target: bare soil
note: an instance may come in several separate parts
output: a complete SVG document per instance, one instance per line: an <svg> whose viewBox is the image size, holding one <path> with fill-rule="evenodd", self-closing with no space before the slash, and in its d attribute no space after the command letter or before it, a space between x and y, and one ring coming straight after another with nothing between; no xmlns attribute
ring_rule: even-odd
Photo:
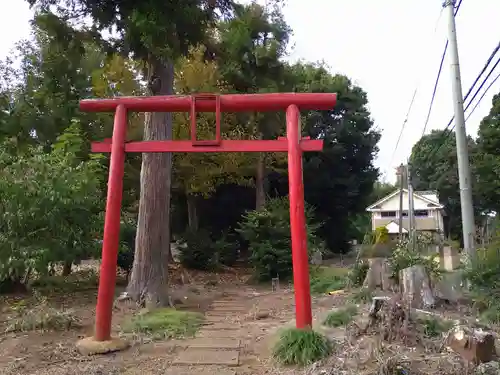
<svg viewBox="0 0 500 375"><path fill-rule="evenodd" d="M171 270L172 294L178 308L202 312L208 316L215 315L214 303L230 303L243 308L220 318L222 324L241 327L238 338L241 342L239 366L230 368L223 366L205 366L201 372L187 367L176 367L173 362L186 347L182 340L152 341L146 337L132 338L132 347L125 351L102 356L83 357L75 350L75 341L92 334L95 314L96 289L68 294L54 294L47 297L47 304L57 308L72 309L79 319L82 327L61 332L45 331L5 333L0 335L0 374L7 375L114 375L192 374L244 375L278 374L286 375L371 374L378 374L381 366L389 366L391 361L414 362L419 374L461 374L456 368L466 368L454 354L421 346L408 346L402 342L384 343L378 334L360 335L354 332L356 327L363 325L368 305L361 305L357 323L341 328L318 327L335 342L335 353L330 358L307 369L277 368L270 359L270 347L279 329L294 323L294 304L293 291L283 284L278 291L271 291L271 286L251 286L247 270L228 270L219 274L194 273L178 269ZM37 303L37 299L32 296L10 296L0 299L0 332L5 332L17 308ZM316 322L321 322L330 310L348 304L349 294L313 297L313 309ZM133 304L124 303L116 306L113 313L113 329L115 335L120 335L120 326L134 314L138 313L138 308ZM441 310L442 314L453 318L464 312L453 307L453 311Z"/></svg>

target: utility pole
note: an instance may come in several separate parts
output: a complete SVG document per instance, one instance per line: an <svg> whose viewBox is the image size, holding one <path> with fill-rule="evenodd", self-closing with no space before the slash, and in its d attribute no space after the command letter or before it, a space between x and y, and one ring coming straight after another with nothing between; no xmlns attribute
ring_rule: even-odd
<svg viewBox="0 0 500 375"><path fill-rule="evenodd" d="M471 185L471 176L468 152L468 145L465 125L463 99L459 61L456 29L455 18L455 0L446 0L443 4L448 17L448 34L450 58L450 64L452 83L452 90L454 105L456 144L458 167L462 221L464 249L471 260L475 257L475 245L474 241L475 227Z"/></svg>
<svg viewBox="0 0 500 375"><path fill-rule="evenodd" d="M404 167L402 163L398 169L400 187L400 191L399 214L399 237L402 242L403 238L403 196L404 176Z"/></svg>
<svg viewBox="0 0 500 375"><path fill-rule="evenodd" d="M409 160L406 167L407 180L408 192L408 200L409 208L408 212L409 230L409 235L412 248L415 244L415 231L414 208L414 198L413 187L411 181L411 174Z"/></svg>

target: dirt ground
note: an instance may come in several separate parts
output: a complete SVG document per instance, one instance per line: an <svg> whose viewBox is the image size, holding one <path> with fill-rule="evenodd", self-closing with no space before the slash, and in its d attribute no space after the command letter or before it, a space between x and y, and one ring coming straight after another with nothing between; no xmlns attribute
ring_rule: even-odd
<svg viewBox="0 0 500 375"><path fill-rule="evenodd" d="M238 306L238 310L227 314L217 314L223 325L240 327L241 348L239 352L239 365L234 367L218 366L205 366L202 371L187 367L175 367L175 360L185 347L181 340L153 341L143 337L128 338L133 345L128 350L107 355L90 357L81 355L76 351L75 344L77 340L92 334L95 311L96 289L65 295L55 294L47 296L46 303L52 307L70 309L77 315L81 327L61 332L46 331L5 333L0 336L0 375L116 375L191 374L246 375L276 374L291 375L308 374L312 375L345 374L376 374L383 362L399 356L402 361L416 361L429 372L422 370L422 374L460 374L457 367L465 368L456 356L445 351L440 352L424 347L401 346L397 343L383 344L376 335L352 338L352 327L331 329L318 327L336 343L334 356L307 369L287 369L275 367L270 358L270 346L279 329L293 324L294 312L293 290L287 285L281 285L280 289L273 292L270 286L253 286L248 283L248 275L243 272L231 272L215 275L178 273L172 277L176 283L172 288L172 294L178 308L202 312L207 316L215 314L215 303L224 303ZM0 301L0 332L5 332L11 323L16 308L34 303L32 297L7 297ZM313 297L313 313L316 321L321 321L332 308L346 305L349 295ZM113 330L115 335L120 335L120 325L139 310L135 305L124 303L116 306L113 314ZM368 305L361 303L358 325L362 324ZM442 313L451 317L465 314L458 309ZM117 295L122 291L118 288Z"/></svg>

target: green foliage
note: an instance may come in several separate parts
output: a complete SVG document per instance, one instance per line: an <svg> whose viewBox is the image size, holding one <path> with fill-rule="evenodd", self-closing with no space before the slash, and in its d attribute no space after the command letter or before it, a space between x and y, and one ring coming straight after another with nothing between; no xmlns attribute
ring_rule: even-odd
<svg viewBox="0 0 500 375"><path fill-rule="evenodd" d="M356 306L346 306L348 307L341 308L337 310L330 312L322 324L329 327L335 327L344 326L350 323L358 312Z"/></svg>
<svg viewBox="0 0 500 375"><path fill-rule="evenodd" d="M136 316L128 322L122 327L124 332L149 335L156 339L171 338L175 338L179 339L194 336L203 323L204 318L202 314L192 312L182 311L169 308L160 308L143 313Z"/></svg>
<svg viewBox="0 0 500 375"><path fill-rule="evenodd" d="M208 230L202 229L195 232L187 230L177 241L180 253L180 260L183 265L188 268L202 270L212 270L222 266L233 266L236 262L239 255L237 242L232 240L231 236L226 233L222 233L215 241Z"/></svg>
<svg viewBox="0 0 500 375"><path fill-rule="evenodd" d="M432 280L438 279L442 273L437 259L440 255L433 252L429 253L429 247L434 244L430 239L423 235L418 235L413 246L410 241L406 240L398 243L398 245L389 258L389 263L391 271L391 278L397 282L399 282L399 272L404 269L416 265L422 265Z"/></svg>
<svg viewBox="0 0 500 375"><path fill-rule="evenodd" d="M215 262L216 266L218 265L222 265L230 267L234 265L238 259L239 255L239 252L237 248L238 245L236 241L232 240L230 236L226 233L222 233L222 234L213 244Z"/></svg>
<svg viewBox="0 0 500 375"><path fill-rule="evenodd" d="M367 206L372 203L371 196L379 172L373 164L380 135L379 131L375 128L367 107L367 95L360 87L356 86L346 76L330 74L328 67L321 64L298 63L287 67L287 89L299 92L314 92L337 93L338 102L332 111L311 111L303 115L303 135L324 140L323 152L304 154L305 200L315 207L318 218L325 222L319 233L326 241L328 248L340 253L349 251L350 218L357 214L364 213Z"/></svg>
<svg viewBox="0 0 500 375"><path fill-rule="evenodd" d="M121 222L120 231L120 244L118 256L117 261L118 266L128 274L132 269L135 252L136 226L136 222L128 218L123 218Z"/></svg>
<svg viewBox="0 0 500 375"><path fill-rule="evenodd" d="M444 333L448 332L453 326L453 322L446 320L441 319L437 317L431 316L423 316L418 318L419 325L423 328L423 332L425 336L432 338L439 337Z"/></svg>
<svg viewBox="0 0 500 375"><path fill-rule="evenodd" d="M446 219L450 221L444 226L451 229L449 235L454 239L462 239L461 220L460 195L455 135L454 133L448 134L448 131L434 130L429 134L424 136L413 146L410 161L414 183L414 190L438 190L440 201L446 208L447 214ZM481 210L481 207L479 203L477 191L477 184L473 184L473 190L474 208L477 216ZM476 157L477 147L473 139L468 139L469 154L472 160ZM476 176L475 168L471 169L473 175L472 180L476 181L475 174Z"/></svg>
<svg viewBox="0 0 500 375"><path fill-rule="evenodd" d="M255 272L256 279L260 281L265 281L278 276L282 279L286 279L292 275L292 259L290 225L289 204L288 197L270 199L263 209L251 211L246 214L241 221L237 230L248 244L251 252L251 262ZM308 249L310 253L317 251L323 251L322 243L316 235L316 231L321 225L314 222L314 217L312 207L306 206L306 220Z"/></svg>
<svg viewBox="0 0 500 375"><path fill-rule="evenodd" d="M83 271L74 272L67 276L57 275L43 275L34 280L30 283L30 287L42 295L49 295L55 293L71 293L76 291L93 290L97 289L99 280L98 275L94 270L87 270Z"/></svg>
<svg viewBox="0 0 500 375"><path fill-rule="evenodd" d="M500 212L500 158L498 152L500 145L500 93L493 97L491 111L482 121L479 127L477 143L478 153L473 160L478 178L476 185L476 189L478 193L481 204L487 212Z"/></svg>
<svg viewBox="0 0 500 375"><path fill-rule="evenodd" d="M0 224L0 280L22 280L31 268L42 275L48 272L48 264L56 262L74 262L96 254L98 233L102 228L101 214L103 207L99 191L100 182L98 178L101 165L97 159L92 159L87 162L78 162L74 153L56 145L50 153L44 153L41 147L30 147L26 153L15 156L7 153L3 146L0 152L0 208L3 218Z"/></svg>
<svg viewBox="0 0 500 375"><path fill-rule="evenodd" d="M333 349L332 343L323 335L313 330L303 330L292 328L283 331L280 336L279 340L273 348L273 357L280 363L284 365L295 365L306 366L330 355Z"/></svg>
<svg viewBox="0 0 500 375"><path fill-rule="evenodd" d="M357 262L356 262L354 266L350 269L348 276L349 282L350 282L350 286L357 287L361 286L363 284L369 269L369 265L368 262L362 260Z"/></svg>
<svg viewBox="0 0 500 375"><path fill-rule="evenodd" d="M322 294L337 290L343 289L346 285L346 277L348 270L343 268L331 267L319 267L317 268L311 268L310 277L311 292L314 294Z"/></svg>
<svg viewBox="0 0 500 375"><path fill-rule="evenodd" d="M361 288L361 289L355 292L350 298L351 302L357 304L370 302L372 300L373 294L368 288Z"/></svg>
<svg viewBox="0 0 500 375"><path fill-rule="evenodd" d="M496 227L490 243L485 247L477 250L476 255L466 266L465 271L465 278L471 283L471 294L475 307L482 312L481 319L496 323L500 321L498 311L500 311L500 281L498 277L500 273L500 228Z"/></svg>
<svg viewBox="0 0 500 375"><path fill-rule="evenodd" d="M114 28L121 38L112 38L105 41L101 40L106 49L123 53L131 52L137 60L156 59L160 60L174 57L187 53L190 46L206 41L208 29L213 25L214 18L221 12L225 14L230 10L231 1L225 0L210 3L218 6L219 11L215 11L213 6L206 6L206 1L196 0L187 2L178 0L159 1L153 0L143 3L139 3L132 0L121 1L119 8L113 0L94 0L88 1L72 0L68 1L48 0L27 0L30 5L46 10L52 5L58 5L50 9L57 9L59 14L67 18L78 20L92 19L93 28L86 34L97 39L100 32ZM75 23L79 27L86 29L83 20L81 24Z"/></svg>
<svg viewBox="0 0 500 375"><path fill-rule="evenodd" d="M185 267L193 269L204 270L211 270L214 266L214 248L210 233L206 230L199 230L195 232L189 230L183 234L181 240L178 241L180 253L180 261Z"/></svg>

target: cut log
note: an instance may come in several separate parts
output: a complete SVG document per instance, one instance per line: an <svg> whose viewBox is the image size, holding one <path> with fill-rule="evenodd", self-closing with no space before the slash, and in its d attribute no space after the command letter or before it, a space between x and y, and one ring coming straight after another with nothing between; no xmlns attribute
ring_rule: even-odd
<svg viewBox="0 0 500 375"><path fill-rule="evenodd" d="M452 350L460 355L464 359L476 365L483 363L492 361L496 357L495 340L492 333L478 329L472 329L462 326L456 326L450 333L447 339L447 346Z"/></svg>
<svg viewBox="0 0 500 375"><path fill-rule="evenodd" d="M386 258L372 258L368 259L369 267L367 274L364 281L363 286L364 287L371 291L377 288L381 288L383 290L390 290L391 284L390 279L389 266L387 262Z"/></svg>
<svg viewBox="0 0 500 375"><path fill-rule="evenodd" d="M430 285L430 279L423 265L416 265L400 271L400 284L402 288L403 300L410 306L416 308L428 308L435 305L435 300Z"/></svg>

